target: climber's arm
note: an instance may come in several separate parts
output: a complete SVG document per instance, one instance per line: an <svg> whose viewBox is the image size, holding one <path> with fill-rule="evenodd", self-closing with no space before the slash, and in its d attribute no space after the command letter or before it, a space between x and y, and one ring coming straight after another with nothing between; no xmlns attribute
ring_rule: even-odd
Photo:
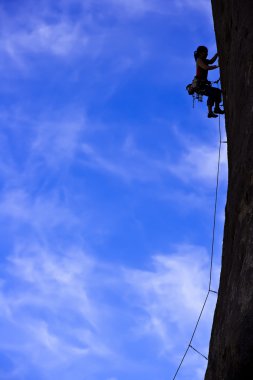
<svg viewBox="0 0 253 380"><path fill-rule="evenodd" d="M219 67L218 65L209 65L205 64L201 58L198 58L197 61L198 67L199 65L202 69L207 70L213 70Z"/></svg>
<svg viewBox="0 0 253 380"><path fill-rule="evenodd" d="M218 57L218 53L217 53L209 60L207 60L208 64L213 64L216 60Z"/></svg>

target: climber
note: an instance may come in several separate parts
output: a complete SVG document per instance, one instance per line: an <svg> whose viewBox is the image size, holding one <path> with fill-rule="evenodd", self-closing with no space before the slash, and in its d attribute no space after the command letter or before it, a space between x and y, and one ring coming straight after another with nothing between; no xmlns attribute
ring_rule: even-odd
<svg viewBox="0 0 253 380"><path fill-rule="evenodd" d="M219 116L216 114L224 114L224 110L220 110L221 96L221 89L212 87L210 82L207 80L209 70L213 70L219 67L218 65L212 65L218 57L217 52L212 59L207 59L208 51L207 47L203 46L199 46L194 53L194 57L196 62L196 75L195 79L197 83L197 91L201 91L202 94L208 97L207 103L208 109L208 118L215 118ZM213 109L214 104L215 105L214 112Z"/></svg>

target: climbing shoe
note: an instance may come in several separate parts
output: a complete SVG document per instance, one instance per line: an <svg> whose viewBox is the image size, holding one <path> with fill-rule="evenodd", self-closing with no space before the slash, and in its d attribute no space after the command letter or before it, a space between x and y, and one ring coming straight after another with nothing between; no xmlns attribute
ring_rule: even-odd
<svg viewBox="0 0 253 380"><path fill-rule="evenodd" d="M208 114L208 118L216 118L219 116L217 115L213 112L209 112Z"/></svg>
<svg viewBox="0 0 253 380"><path fill-rule="evenodd" d="M214 113L219 114L224 114L225 112L226 111L219 109L221 108L215 108L214 111Z"/></svg>

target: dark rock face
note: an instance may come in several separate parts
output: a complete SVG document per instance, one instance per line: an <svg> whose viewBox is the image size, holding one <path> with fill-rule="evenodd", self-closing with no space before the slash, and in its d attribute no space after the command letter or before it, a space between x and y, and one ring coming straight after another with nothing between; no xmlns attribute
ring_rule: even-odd
<svg viewBox="0 0 253 380"><path fill-rule="evenodd" d="M226 126L228 142L228 165L229 169L228 190L223 247L221 279L210 344L209 359L205 380L253 380L253 374L253 0L212 0L214 23L220 62L222 88L224 92L224 102L226 114Z"/></svg>

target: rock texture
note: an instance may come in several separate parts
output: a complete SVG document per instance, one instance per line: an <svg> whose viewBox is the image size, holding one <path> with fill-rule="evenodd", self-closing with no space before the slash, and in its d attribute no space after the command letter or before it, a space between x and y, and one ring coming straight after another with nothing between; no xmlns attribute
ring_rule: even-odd
<svg viewBox="0 0 253 380"><path fill-rule="evenodd" d="M229 170L228 189L222 259L221 279L210 344L208 367L206 373L205 380L253 380L253 374L253 0L212 0L214 22L218 51L220 55L220 61L222 88L224 92L224 102L226 114L226 125L228 145L228 164Z"/></svg>

